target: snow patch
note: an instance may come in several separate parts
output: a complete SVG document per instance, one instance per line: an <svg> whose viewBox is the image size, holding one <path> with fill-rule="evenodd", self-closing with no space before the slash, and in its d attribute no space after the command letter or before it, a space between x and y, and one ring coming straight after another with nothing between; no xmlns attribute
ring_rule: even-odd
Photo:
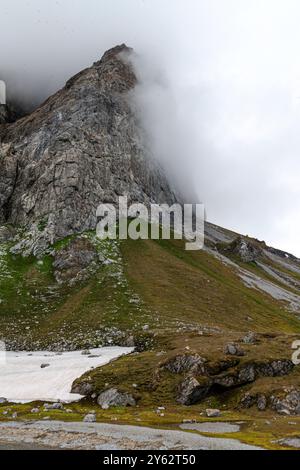
<svg viewBox="0 0 300 470"><path fill-rule="evenodd" d="M35 401L53 401L72 402L81 399L81 395L70 393L73 382L87 371L97 367L102 366L119 357L133 352L134 348L122 347L107 347L90 350L90 355L85 355L80 351L59 353L47 352L6 352L6 364L0 364L0 396L5 397L8 401L18 403L23 403ZM40 366L47 364L47 367Z"/></svg>

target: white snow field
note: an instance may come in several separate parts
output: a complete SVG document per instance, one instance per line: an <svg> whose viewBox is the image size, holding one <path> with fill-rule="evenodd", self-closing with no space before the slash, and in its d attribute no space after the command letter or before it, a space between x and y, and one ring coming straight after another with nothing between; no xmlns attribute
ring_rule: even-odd
<svg viewBox="0 0 300 470"><path fill-rule="evenodd" d="M0 363L0 397L4 397L11 402L22 403L34 401L54 401L71 402L79 400L83 396L70 393L73 381L89 370L96 367L102 366L119 357L133 352L134 348L124 347L106 347L104 348L94 349L90 350L90 354L82 354L82 351L66 352L62 353L48 352L6 352L6 363Z"/></svg>

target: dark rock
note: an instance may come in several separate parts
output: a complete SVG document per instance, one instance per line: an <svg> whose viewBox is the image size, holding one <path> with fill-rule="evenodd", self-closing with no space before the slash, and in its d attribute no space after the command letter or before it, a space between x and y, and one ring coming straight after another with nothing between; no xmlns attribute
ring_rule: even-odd
<svg viewBox="0 0 300 470"><path fill-rule="evenodd" d="M188 377L179 385L178 392L177 400L180 404L187 405L191 405L196 403L200 401L205 398L208 394L211 388L212 384L211 380L207 378L199 383L199 381L193 377Z"/></svg>
<svg viewBox="0 0 300 470"><path fill-rule="evenodd" d="M107 409L111 407L117 407L136 406L136 401L132 395L128 393L119 392L116 388L112 388L101 393L98 397L97 402L103 409Z"/></svg>
<svg viewBox="0 0 300 470"><path fill-rule="evenodd" d="M75 383L72 387L72 393L77 394L84 396L90 396L94 391L94 389L91 383L87 382L81 382L79 383Z"/></svg>
<svg viewBox="0 0 300 470"><path fill-rule="evenodd" d="M50 364L41 364L40 368L41 366L41 369L44 369L50 367Z"/></svg>

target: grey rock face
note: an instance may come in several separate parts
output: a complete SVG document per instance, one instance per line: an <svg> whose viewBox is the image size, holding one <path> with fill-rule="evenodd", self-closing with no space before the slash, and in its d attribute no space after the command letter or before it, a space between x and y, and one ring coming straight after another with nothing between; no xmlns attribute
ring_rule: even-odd
<svg viewBox="0 0 300 470"><path fill-rule="evenodd" d="M30 228L35 223L43 226L43 231L49 243L74 233L95 228L97 222L96 209L100 203L116 203L119 195L127 195L129 202L152 203L172 203L176 200L162 172L147 153L142 135L130 99L130 93L137 82L130 60L131 51L124 44L109 51L91 67L81 72L69 80L65 86L30 115L18 120L14 123L0 127L0 224L8 222Z"/></svg>
<svg viewBox="0 0 300 470"><path fill-rule="evenodd" d="M180 404L187 405L191 405L196 403L200 401L207 396L210 390L212 384L209 379L204 380L200 385L199 381L193 377L187 377L180 385L179 387L177 400Z"/></svg>
<svg viewBox="0 0 300 470"><path fill-rule="evenodd" d="M110 388L112 389L107 390L100 394L97 401L100 406L104 409L107 409L111 407L117 407L136 406L136 402L132 395L125 393L120 392L116 389L114 388Z"/></svg>

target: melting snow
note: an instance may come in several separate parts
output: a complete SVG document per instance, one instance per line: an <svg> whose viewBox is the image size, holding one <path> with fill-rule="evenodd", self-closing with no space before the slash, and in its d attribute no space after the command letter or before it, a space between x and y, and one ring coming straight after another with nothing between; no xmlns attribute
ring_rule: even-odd
<svg viewBox="0 0 300 470"><path fill-rule="evenodd" d="M12 402L51 401L59 401L70 402L79 400L83 396L70 393L73 381L89 370L106 364L112 360L124 355L133 352L133 348L119 347L105 347L107 348L94 349L90 350L90 355L83 355L81 351L67 352L61 354L50 352L7 352L5 364L0 363L0 396L5 398ZM42 364L48 367L41 368Z"/></svg>

